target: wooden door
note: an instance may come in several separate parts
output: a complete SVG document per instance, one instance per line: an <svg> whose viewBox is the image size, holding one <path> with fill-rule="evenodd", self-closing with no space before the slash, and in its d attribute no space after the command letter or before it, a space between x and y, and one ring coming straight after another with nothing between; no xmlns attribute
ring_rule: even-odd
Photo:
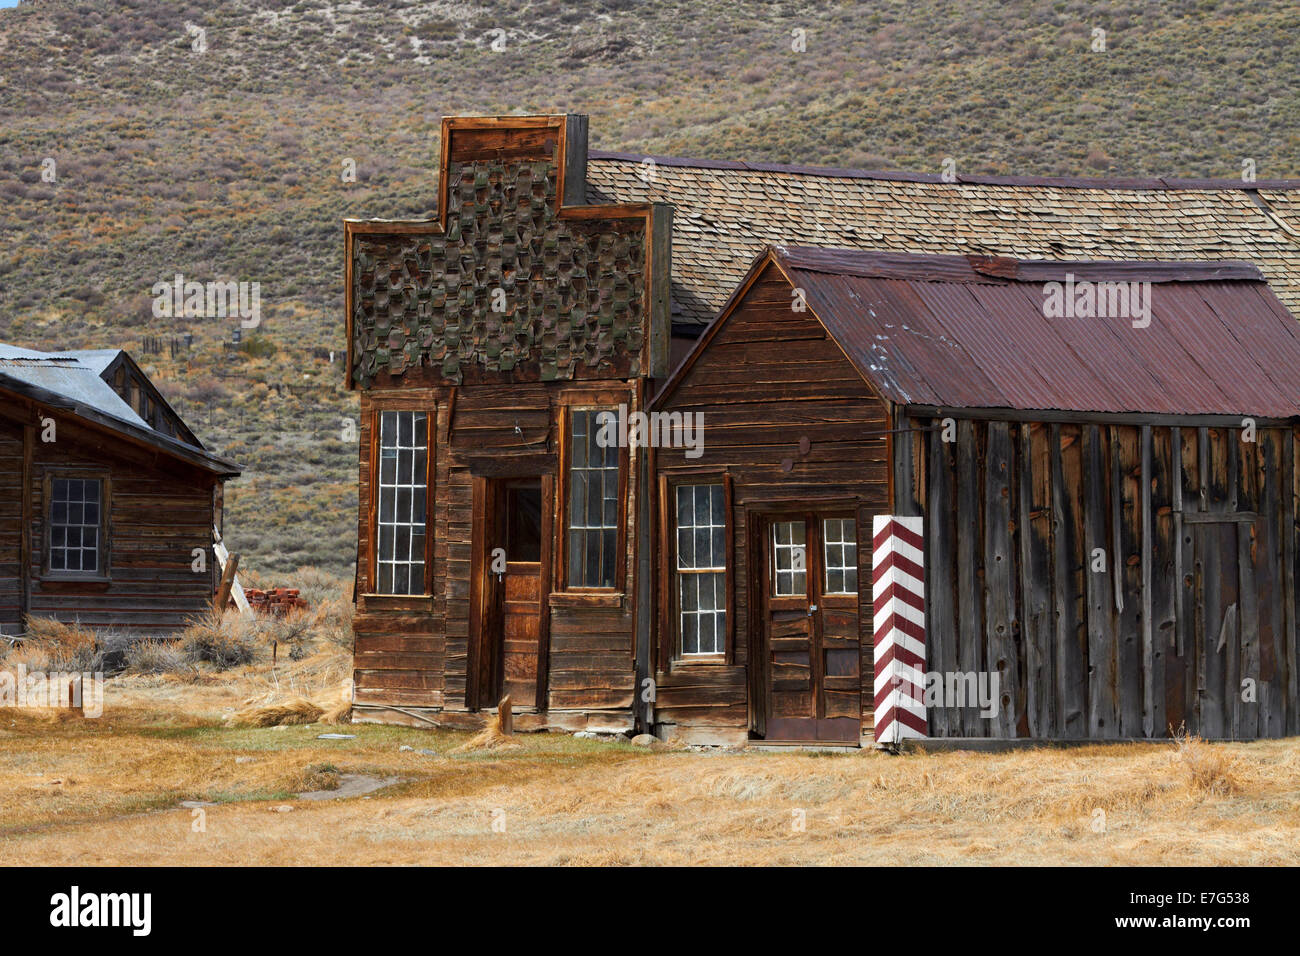
<svg viewBox="0 0 1300 956"><path fill-rule="evenodd" d="M1230 516L1224 515L1221 520L1202 520L1192 525L1196 590L1196 634L1193 682L1192 712L1186 722L1190 731L1208 738L1236 737L1235 715L1241 691L1237 665L1240 642L1239 619L1239 532L1249 536L1249 526L1236 524Z"/></svg>
<svg viewBox="0 0 1300 956"><path fill-rule="evenodd" d="M491 706L508 694L515 708L543 707L545 591L544 583L549 525L549 503L542 478L498 480L489 498L494 512L485 524L489 537L484 551L487 612L484 617L480 706Z"/></svg>
<svg viewBox="0 0 1300 956"><path fill-rule="evenodd" d="M809 512L768 516L764 521L762 555L756 555L756 567L764 569L762 587L767 699L766 739L772 741L858 742L861 728L861 692L856 525L851 514Z"/></svg>

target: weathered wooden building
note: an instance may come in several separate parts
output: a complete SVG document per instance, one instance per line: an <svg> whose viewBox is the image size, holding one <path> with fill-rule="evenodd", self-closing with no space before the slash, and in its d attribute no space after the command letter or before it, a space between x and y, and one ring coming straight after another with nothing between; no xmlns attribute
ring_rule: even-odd
<svg viewBox="0 0 1300 956"><path fill-rule="evenodd" d="M444 119L437 219L348 221L345 230L350 385L362 391L356 668L357 718L473 727L508 693L524 726L626 730L638 725L699 740L858 740L872 732L870 525L876 513L925 515L931 670L998 675L996 714L938 702L930 719L934 736L1125 737L1158 735L1181 722L1210 736L1295 733L1294 418L1300 411L1284 371L1299 355L1285 303L1300 304L1300 271L1284 225L1299 184L969 180L587 153L584 117ZM1043 287L1072 281L1151 284L1155 311L1142 329L1115 319L1049 319ZM646 410L678 426L702 414L703 448L595 440L604 414L621 421ZM1255 681L1252 710L1237 707L1241 679ZM1256 441L1240 441L1246 417Z"/></svg>
<svg viewBox="0 0 1300 956"><path fill-rule="evenodd" d="M671 211L655 204L588 205L585 192L586 124L578 116L443 120L439 218L429 222L348 221L345 228L350 381L362 390L359 552L355 658L358 715L407 720L437 712L440 723L456 723L456 715L491 708L507 693L527 726L530 711L563 728L632 728L639 598L650 585L636 542L645 536L646 457L639 448L599 448L595 418L602 409L643 410L650 380L665 376L669 362L668 243Z"/></svg>
<svg viewBox="0 0 1300 956"><path fill-rule="evenodd" d="M766 739L853 739L872 724L871 517L877 513L924 516L927 674L972 676L997 692L985 702L936 695L929 708L930 736L1096 739L1162 736L1181 725L1210 737L1278 736L1300 731L1296 619L1296 424L1300 409L1300 329L1251 264L1052 262L777 247L759 259L735 296L651 405L655 411L705 414L704 455L690 462L677 450L656 449L661 522L657 719L662 723L738 731ZM713 559L727 631L711 655L699 655L688 618L699 605L682 569L694 565L682 527L699 527L701 489L714 488L725 508L711 512L724 560ZM1051 317L1045 303L1068 288L1100 296L1102 315ZM1128 294L1147 296L1139 311Z"/></svg>
<svg viewBox="0 0 1300 956"><path fill-rule="evenodd" d="M27 615L139 633L159 633L175 629L211 606L217 573L211 555L214 528L222 526L223 482L240 474L238 466L208 452L125 351L109 350L46 353L0 344L0 633L19 633ZM194 548L205 552L201 571L195 571Z"/></svg>

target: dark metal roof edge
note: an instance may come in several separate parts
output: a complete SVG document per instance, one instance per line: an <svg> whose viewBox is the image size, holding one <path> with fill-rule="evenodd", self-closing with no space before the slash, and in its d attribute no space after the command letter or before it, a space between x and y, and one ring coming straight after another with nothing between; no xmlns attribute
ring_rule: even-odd
<svg viewBox="0 0 1300 956"><path fill-rule="evenodd" d="M32 385L0 372L0 388L48 406L70 412L78 417L101 427L130 436L162 451L177 459L196 465L223 477L240 477L243 467L234 462L145 428L104 413L41 387Z"/></svg>
<svg viewBox="0 0 1300 956"><path fill-rule="evenodd" d="M652 161L659 166L784 173L817 177L909 182L952 186L977 185L1087 189L1237 191L1276 190L1300 190L1300 179L1259 180L1250 182L1234 179L1155 177L1107 178L973 175L958 175L953 182L946 182L941 175L898 170L875 170L664 156L592 149L588 153L589 160L607 160L640 163Z"/></svg>
<svg viewBox="0 0 1300 956"><path fill-rule="evenodd" d="M1253 415L1249 413L1217 413L1195 412L1182 413L1053 409L1024 409L1006 406L939 406L921 403L899 403L908 414L941 418L946 417L1024 422L1069 423L1112 423L1149 425L1157 427L1197 424L1209 427L1243 427L1242 417L1251 417L1258 427L1293 427L1300 423L1300 405L1295 415L1287 417Z"/></svg>
<svg viewBox="0 0 1300 956"><path fill-rule="evenodd" d="M776 244L769 247L785 267L801 272L862 277L993 284L1011 282L1034 283L1065 280L1068 275L1083 279L1165 282L1268 281L1255 263L1238 260L1068 260L1026 259L998 256L920 254L883 250L795 246Z"/></svg>

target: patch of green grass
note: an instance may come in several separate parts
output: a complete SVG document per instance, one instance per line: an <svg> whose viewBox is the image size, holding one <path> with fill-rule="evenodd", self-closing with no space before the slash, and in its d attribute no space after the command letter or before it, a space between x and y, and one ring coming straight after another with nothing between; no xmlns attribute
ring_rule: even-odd
<svg viewBox="0 0 1300 956"><path fill-rule="evenodd" d="M279 790L255 789L253 790L221 790L207 791L200 799L219 804L276 801L285 801L297 799L297 794L287 790Z"/></svg>

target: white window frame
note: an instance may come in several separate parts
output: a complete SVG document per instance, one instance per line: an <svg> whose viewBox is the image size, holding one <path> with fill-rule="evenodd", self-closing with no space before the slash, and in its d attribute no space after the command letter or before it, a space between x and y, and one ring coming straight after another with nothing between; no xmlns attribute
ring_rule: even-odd
<svg viewBox="0 0 1300 956"><path fill-rule="evenodd" d="M673 485L675 571L677 579L677 642L681 658L716 658L725 654L727 647L727 537L728 521L725 483L718 481L681 482ZM708 565L698 565L695 543L701 530L708 530L710 557ZM713 608L701 610L699 604L699 587L707 577L713 586ZM699 488L709 488L709 507L708 524L699 524L698 493ZM691 525L681 525L681 495L687 488L691 491L692 503ZM705 616L711 617L713 626L713 648L703 650L701 623ZM695 617L695 651L687 650L687 617ZM683 562L682 532L689 528L691 542L690 563ZM695 609L689 611L686 606L686 588L688 581L694 584L696 591ZM713 551L719 538L722 564L713 561ZM717 514L713 513L716 501Z"/></svg>

